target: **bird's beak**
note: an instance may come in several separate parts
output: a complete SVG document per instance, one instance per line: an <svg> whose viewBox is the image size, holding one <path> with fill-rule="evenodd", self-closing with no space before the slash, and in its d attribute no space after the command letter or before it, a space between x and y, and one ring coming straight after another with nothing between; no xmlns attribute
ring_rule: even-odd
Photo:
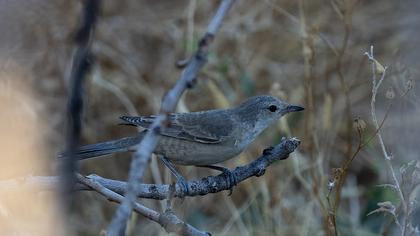
<svg viewBox="0 0 420 236"><path fill-rule="evenodd" d="M295 112L304 110L304 108L300 106L290 105L288 107L287 105L286 111L289 112Z"/></svg>

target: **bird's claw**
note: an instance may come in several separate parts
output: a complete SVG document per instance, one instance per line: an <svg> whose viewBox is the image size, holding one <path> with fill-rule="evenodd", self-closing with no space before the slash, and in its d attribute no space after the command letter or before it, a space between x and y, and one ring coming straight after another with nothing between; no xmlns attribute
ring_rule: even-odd
<svg viewBox="0 0 420 236"><path fill-rule="evenodd" d="M259 169L259 170L256 174L257 177L259 177L265 174L265 168L263 168Z"/></svg>
<svg viewBox="0 0 420 236"><path fill-rule="evenodd" d="M177 179L176 186L177 184L180 189L181 189L183 196L188 196L189 192L188 186L187 182L184 177L178 177Z"/></svg>
<svg viewBox="0 0 420 236"><path fill-rule="evenodd" d="M233 191L233 187L237 185L238 182L236 176L232 171L227 168L222 166L204 165L196 165L199 167L203 167L212 169L217 170L221 172L226 176L227 188L229 191L229 196L231 195Z"/></svg>
<svg viewBox="0 0 420 236"><path fill-rule="evenodd" d="M227 183L229 191L228 197L229 196L231 196L233 192L233 187L237 185L237 179L235 174L230 170L226 168L222 171L227 177Z"/></svg>

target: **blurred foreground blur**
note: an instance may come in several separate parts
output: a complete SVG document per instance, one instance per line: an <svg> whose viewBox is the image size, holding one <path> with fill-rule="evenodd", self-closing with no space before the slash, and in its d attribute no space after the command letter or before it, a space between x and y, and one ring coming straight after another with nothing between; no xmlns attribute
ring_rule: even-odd
<svg viewBox="0 0 420 236"><path fill-rule="evenodd" d="M407 163L419 160L420 116L419 70L419 1L359 1L355 0L307 1L278 0L252 1L235 2L212 46L209 61L201 73L196 86L181 99L178 110L182 112L234 106L251 95L270 94L305 107L305 112L289 116L267 131L245 152L233 160L223 164L229 168L248 162L260 154L263 149L279 142L282 136L297 136L303 143L289 159L270 167L262 177L250 179L235 188L232 196L222 193L174 201L174 209L179 217L200 229L219 235L328 235L334 232L328 213L328 183L356 151L359 136L354 126L355 117L367 124L361 136L364 141L374 137L355 157L346 175L336 216L337 229L341 235L401 235L391 215L383 212L366 215L379 207L378 203L388 201L397 207L400 203L396 193L389 188L377 185L393 183L375 134L370 107L372 76L370 64L363 54L374 44L376 59L389 69L377 96L376 107L379 123L387 113L381 131L385 145L393 156L392 163L400 180ZM80 15L81 1L21 0L10 1L0 0L0 142L0 180L27 176L52 174L55 155L64 148L64 130L68 76L75 32ZM119 115L153 114L158 112L161 99L166 90L174 84L180 73L175 64L191 55L218 2L190 0L162 1L135 0L119 1L105 0L103 4L92 47L95 58L94 65L86 84L84 114L83 145L120 137L136 132L135 128L117 125ZM53 222L55 212L54 193L34 191L23 187L18 191L0 196L0 234L55 234L58 227ZM97 235L106 228L115 210L115 204L92 192L77 192L71 216L66 216L65 224L77 235ZM126 180L132 154L126 153L80 162L81 172L85 174L95 173L104 177ZM128 235L167 235L159 225L136 215L130 221ZM144 181L171 183L170 173L153 157ZM409 197L416 206L410 216L413 223L420 227L419 195L418 186ZM213 173L200 168L178 167L189 180ZM165 208L162 201L141 200L144 204L160 211Z"/></svg>
<svg viewBox="0 0 420 236"><path fill-rule="evenodd" d="M45 139L42 135L45 128L45 123L44 116L36 112L36 99L30 88L22 82L22 74L18 75L20 70L17 67L13 74L0 73L1 80L0 87L0 129L2 133L0 137L0 150L1 150L0 161L0 235L56 235L63 232L59 220L56 200L54 192L50 191L45 192L40 190L37 186L32 186L26 185L25 177L33 175L46 175L48 171L47 165L49 161L45 158L46 152L46 146ZM12 178L13 181L6 182Z"/></svg>

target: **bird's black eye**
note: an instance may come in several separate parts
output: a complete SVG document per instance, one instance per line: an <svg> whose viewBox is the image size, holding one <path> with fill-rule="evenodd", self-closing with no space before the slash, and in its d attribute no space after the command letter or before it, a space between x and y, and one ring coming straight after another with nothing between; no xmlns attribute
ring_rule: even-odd
<svg viewBox="0 0 420 236"><path fill-rule="evenodd" d="M270 112L275 112L278 108L278 107L274 105L270 105L268 108Z"/></svg>

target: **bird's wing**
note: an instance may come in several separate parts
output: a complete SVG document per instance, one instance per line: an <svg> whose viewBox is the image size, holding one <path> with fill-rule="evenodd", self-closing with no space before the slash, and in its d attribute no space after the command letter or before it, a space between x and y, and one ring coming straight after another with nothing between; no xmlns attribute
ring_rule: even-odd
<svg viewBox="0 0 420 236"><path fill-rule="evenodd" d="M230 116L223 112L212 111L210 112L177 113L169 114L169 125L161 133L161 135L193 141L203 143L220 143L233 131L233 123ZM123 116L119 117L129 125L141 126L142 127L148 129L153 122L156 116Z"/></svg>

